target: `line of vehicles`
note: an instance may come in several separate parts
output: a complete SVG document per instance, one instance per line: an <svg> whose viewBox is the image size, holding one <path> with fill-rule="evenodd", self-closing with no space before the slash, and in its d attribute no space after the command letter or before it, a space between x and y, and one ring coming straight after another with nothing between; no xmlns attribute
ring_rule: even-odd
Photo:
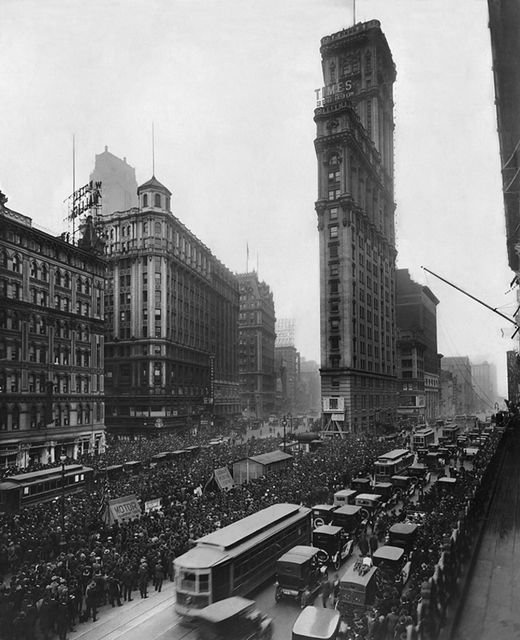
<svg viewBox="0 0 520 640"><path fill-rule="evenodd" d="M375 599L389 584L404 586L410 574L419 524L410 522L391 526L385 544L378 549L368 563L360 559L341 576L336 610L321 614L310 604L319 591L325 575L332 571L338 571L343 563L352 553L362 530L379 513L394 506L404 491L413 492L419 482L428 482L430 472L425 464L414 464L414 455L405 449L396 449L377 459L374 468L375 482L368 478L356 478L351 483L351 488L336 492L333 504L316 505L310 509L301 505L275 504L199 539L190 550L175 560L177 602L175 606L177 612L186 619L203 620L206 628L208 611L214 612L219 601L245 596L276 575L275 600L292 599L303 609L293 628L293 640L343 637L356 614L373 605ZM254 635L236 635L237 639L269 639L272 633L272 621L255 614L258 624ZM211 640L220 640L231 636L219 635L216 630ZM210 637L206 630L200 636L202 640ZM225 615L228 604L223 604L222 609Z"/></svg>

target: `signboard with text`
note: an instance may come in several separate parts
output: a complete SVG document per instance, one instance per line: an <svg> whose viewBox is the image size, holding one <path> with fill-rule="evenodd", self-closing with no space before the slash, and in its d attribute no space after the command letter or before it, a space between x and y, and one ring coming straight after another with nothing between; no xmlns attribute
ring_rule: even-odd
<svg viewBox="0 0 520 640"><path fill-rule="evenodd" d="M109 526L115 522L123 522L135 519L141 517L141 509L138 501L135 495L129 495L127 496L111 500L109 502L105 512L105 521Z"/></svg>
<svg viewBox="0 0 520 640"><path fill-rule="evenodd" d="M148 513L152 511L159 511L161 508L161 500L160 498L156 498L146 501L145 502L145 512Z"/></svg>

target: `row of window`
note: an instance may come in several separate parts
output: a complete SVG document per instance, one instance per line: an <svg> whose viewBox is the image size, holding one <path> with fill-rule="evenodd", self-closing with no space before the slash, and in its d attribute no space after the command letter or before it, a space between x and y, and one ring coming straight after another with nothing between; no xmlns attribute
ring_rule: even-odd
<svg viewBox="0 0 520 640"><path fill-rule="evenodd" d="M0 405L0 431L13 430L37 429L46 428L45 406L38 404L31 405L27 410L22 411L19 405L6 405ZM93 418L97 424L103 420L103 403L79 403L74 406L67 404L56 403L53 407L52 422L54 426L68 426L90 424Z"/></svg>
<svg viewBox="0 0 520 640"><path fill-rule="evenodd" d="M72 392L70 375L54 375L52 382L48 381L47 374L31 373L28 377L28 389L29 393L48 393L48 385L52 385L53 393L68 393ZM21 393L21 373L16 372L4 372L0 373L0 393ZM74 393L90 393L90 376L78 376L76 378L76 384ZM101 391L102 376L97 373L94 377L94 392Z"/></svg>
<svg viewBox="0 0 520 640"><path fill-rule="evenodd" d="M24 260L21 255L15 253L11 256L8 252L1 251L0 254L0 265L14 273L22 274ZM52 271L47 264L34 260L30 261L30 276L44 282L49 282ZM57 268L54 272L54 284L67 289L71 289L72 276L70 272ZM76 292L90 295L92 287L90 279L80 276L76 278Z"/></svg>

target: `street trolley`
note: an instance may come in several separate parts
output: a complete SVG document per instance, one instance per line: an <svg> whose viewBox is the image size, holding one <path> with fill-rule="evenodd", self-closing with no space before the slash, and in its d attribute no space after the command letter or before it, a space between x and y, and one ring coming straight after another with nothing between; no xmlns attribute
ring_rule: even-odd
<svg viewBox="0 0 520 640"><path fill-rule="evenodd" d="M296 545L307 545L310 541L310 509L298 505L284 503L273 505L202 537L195 542L195 547L175 559L176 612L187 618L193 617L197 610L215 602L234 595L246 595L274 575L277 559Z"/></svg>

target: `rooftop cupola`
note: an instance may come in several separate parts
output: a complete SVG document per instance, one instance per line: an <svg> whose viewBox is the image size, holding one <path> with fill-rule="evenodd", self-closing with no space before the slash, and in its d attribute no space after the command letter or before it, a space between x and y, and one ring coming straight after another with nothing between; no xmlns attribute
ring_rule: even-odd
<svg viewBox="0 0 520 640"><path fill-rule="evenodd" d="M172 193L152 175L152 178L138 187L137 192L139 201L139 205L142 210L165 210L169 212L171 211L171 207L170 202Z"/></svg>

